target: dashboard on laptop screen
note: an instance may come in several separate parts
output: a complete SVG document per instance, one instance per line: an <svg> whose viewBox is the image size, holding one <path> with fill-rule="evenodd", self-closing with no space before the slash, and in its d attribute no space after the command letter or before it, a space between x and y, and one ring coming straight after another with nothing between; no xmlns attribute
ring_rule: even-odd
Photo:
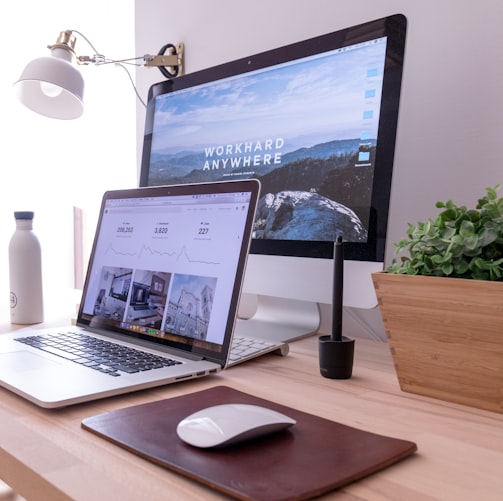
<svg viewBox="0 0 503 501"><path fill-rule="evenodd" d="M190 345L214 347L223 343L228 321L228 314L234 291L237 266L242 254L243 238L251 196L249 192L237 192L144 198L113 198L105 201L86 288L83 315L94 325L113 326L143 335Z"/></svg>

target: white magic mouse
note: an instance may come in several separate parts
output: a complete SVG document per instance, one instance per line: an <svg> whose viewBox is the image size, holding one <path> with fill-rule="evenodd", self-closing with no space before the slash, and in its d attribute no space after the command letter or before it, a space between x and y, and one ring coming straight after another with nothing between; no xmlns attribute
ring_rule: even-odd
<svg viewBox="0 0 503 501"><path fill-rule="evenodd" d="M221 447L231 445L282 430L296 424L295 420L279 412L263 407L254 405L233 403L217 405L200 410L183 419L177 426L177 433L181 440L196 447L203 448Z"/></svg>

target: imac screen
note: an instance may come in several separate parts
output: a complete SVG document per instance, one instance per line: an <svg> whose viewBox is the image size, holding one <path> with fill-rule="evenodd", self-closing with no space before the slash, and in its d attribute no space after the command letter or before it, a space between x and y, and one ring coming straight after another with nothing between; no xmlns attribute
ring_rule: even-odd
<svg viewBox="0 0 503 501"><path fill-rule="evenodd" d="M140 186L202 182L254 177L261 181L261 196L255 222L251 253L308 257L332 257L333 243L340 234L345 242L345 257L354 260L383 261L406 28L406 20L401 14L388 17L303 41L155 84L150 87L140 179Z"/></svg>

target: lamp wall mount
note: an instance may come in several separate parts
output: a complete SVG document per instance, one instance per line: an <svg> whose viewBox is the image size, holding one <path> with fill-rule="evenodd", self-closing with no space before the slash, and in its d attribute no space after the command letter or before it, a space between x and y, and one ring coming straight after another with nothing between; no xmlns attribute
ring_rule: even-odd
<svg viewBox="0 0 503 501"><path fill-rule="evenodd" d="M176 47L172 44L167 44L163 46L157 55L147 55L143 56L144 62L145 62L144 66L153 67L158 67L166 78L183 75L185 71L184 62L184 43L178 43ZM175 53L166 54L167 49ZM169 73L166 73L162 70L165 70Z"/></svg>

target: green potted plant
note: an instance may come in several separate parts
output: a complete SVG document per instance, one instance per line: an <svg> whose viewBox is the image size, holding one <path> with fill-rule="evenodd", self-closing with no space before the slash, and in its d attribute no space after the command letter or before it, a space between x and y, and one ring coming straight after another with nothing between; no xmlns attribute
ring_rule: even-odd
<svg viewBox="0 0 503 501"><path fill-rule="evenodd" d="M396 244L397 254L407 250L409 255L402 257L401 261L395 260L387 271L392 273L463 278L486 280L503 280L503 198L498 198L497 192L500 186L492 188L486 188L486 195L479 200L475 209L469 209L465 206L458 206L453 201L437 202L436 207L442 210L434 220L430 219L425 223L420 222L416 226L409 224L407 237Z"/></svg>
<svg viewBox="0 0 503 501"><path fill-rule="evenodd" d="M488 188L474 209L456 205L453 201L439 202L435 205L440 210L436 218L408 226L407 237L396 244L397 257L385 272L372 274L374 284L400 386L402 390L503 413L503 198L497 196L500 186Z"/></svg>

